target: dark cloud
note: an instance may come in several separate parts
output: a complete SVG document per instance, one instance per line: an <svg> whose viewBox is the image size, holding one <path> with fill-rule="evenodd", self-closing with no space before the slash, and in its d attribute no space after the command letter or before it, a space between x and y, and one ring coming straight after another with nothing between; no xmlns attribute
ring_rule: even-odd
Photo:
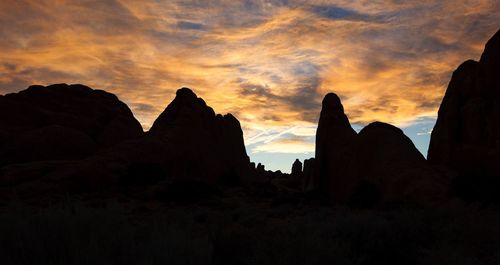
<svg viewBox="0 0 500 265"><path fill-rule="evenodd" d="M363 13L347 8L341 7L334 5L316 5L311 7L311 11L316 14L322 17L333 20L344 20L353 21L378 22L382 22L386 21L389 17L388 15L372 15Z"/></svg>
<svg viewBox="0 0 500 265"><path fill-rule="evenodd" d="M20 90L25 89L31 85L33 84L28 80L23 79L18 77L14 77L7 80L9 81L6 82L0 82L0 95L17 92Z"/></svg>
<svg viewBox="0 0 500 265"><path fill-rule="evenodd" d="M299 114L301 120L312 122L316 123L322 97L318 90L321 84L321 79L316 72L312 77L309 75L313 69L317 70L317 66L310 65L310 69L303 68L299 72L298 68L295 73L305 76L300 79L292 90L293 92L289 95L278 95L272 92L270 88L267 86L249 83L244 83L240 84L240 94L244 96L253 97L260 100L263 104L261 107L268 108L272 103L284 105L290 110Z"/></svg>
<svg viewBox="0 0 500 265"><path fill-rule="evenodd" d="M337 6L331 5L323 5L321 6L315 6L311 8L312 11L317 14L330 19L337 20L366 20L370 17L368 15L362 14L352 10L343 8Z"/></svg>
<svg viewBox="0 0 500 265"><path fill-rule="evenodd" d="M177 26L179 29L194 30L202 30L206 27L202 24L185 21L179 21L178 23L177 21Z"/></svg>
<svg viewBox="0 0 500 265"><path fill-rule="evenodd" d="M156 107L150 104L142 103L131 103L129 104L133 112L149 113L153 113L153 112L157 111Z"/></svg>

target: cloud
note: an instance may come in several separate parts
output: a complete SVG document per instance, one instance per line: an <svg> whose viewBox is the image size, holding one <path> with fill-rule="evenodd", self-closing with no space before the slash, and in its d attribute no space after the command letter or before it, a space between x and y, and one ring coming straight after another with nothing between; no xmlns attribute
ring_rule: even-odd
<svg viewBox="0 0 500 265"><path fill-rule="evenodd" d="M177 23L177 27L181 29L201 30L204 29L204 25L202 24L185 21L180 21L178 22Z"/></svg>
<svg viewBox="0 0 500 265"><path fill-rule="evenodd" d="M353 123L360 125L379 120L402 126L418 124L420 118L435 116L452 71L465 59L478 59L486 41L499 27L500 6L495 0L397 1L343 0L231 1L227 0L207 1L188 0L156 1L109 0L97 1L24 0L0 2L0 94L18 91L31 84L80 83L115 93L130 106L146 129L175 96L175 90L184 86L190 87L219 113L234 112L242 124L249 149L272 153L271 147L293 153L293 149L304 151L312 142L323 95L333 91L341 97L347 114ZM280 141L302 135L294 141Z"/></svg>
<svg viewBox="0 0 500 265"><path fill-rule="evenodd" d="M314 13L329 19L334 20L339 20L362 21L377 21L381 20L381 17L374 16L367 14L360 13L354 10L333 5L318 5L312 7L311 10Z"/></svg>
<svg viewBox="0 0 500 265"><path fill-rule="evenodd" d="M301 140L287 139L282 139L268 143L265 143L256 147L252 151L253 154L262 152L269 153L273 153L296 154L309 154L314 152L314 143L309 142L305 142Z"/></svg>

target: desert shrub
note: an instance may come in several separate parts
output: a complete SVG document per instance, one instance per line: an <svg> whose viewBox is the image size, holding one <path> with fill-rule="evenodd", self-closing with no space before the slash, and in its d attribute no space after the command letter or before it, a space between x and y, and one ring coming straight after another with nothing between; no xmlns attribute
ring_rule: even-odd
<svg viewBox="0 0 500 265"><path fill-rule="evenodd" d="M73 201L36 209L22 205L13 205L0 209L0 255L3 264L213 264L256 264L260 265L303 264L455 264L500 264L500 213L496 210L458 203L435 209L403 208L356 210L349 208L334 208L312 204L308 205L286 204L274 205L264 200L257 202L238 197L221 197L217 204L196 203L186 204L169 204L138 214L132 209L148 205L142 202L123 205L111 202L105 208L91 208L81 201Z"/></svg>
<svg viewBox="0 0 500 265"><path fill-rule="evenodd" d="M15 264L210 264L211 258L211 246L207 235L195 235L192 230L172 225L166 225L165 220L158 219L143 223L135 223L130 220L123 209L115 205L102 209L87 207L80 203L66 203L62 205L56 205L43 209L34 210L24 205L12 205L0 216L0 251L1 263L6 265Z"/></svg>

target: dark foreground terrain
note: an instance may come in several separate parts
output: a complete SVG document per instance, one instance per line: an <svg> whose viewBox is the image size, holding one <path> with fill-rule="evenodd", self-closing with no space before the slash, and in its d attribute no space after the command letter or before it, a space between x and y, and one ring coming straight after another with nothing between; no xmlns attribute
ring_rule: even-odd
<svg viewBox="0 0 500 265"><path fill-rule="evenodd" d="M3 264L437 264L469 265L474 264L500 264L500 209L483 209L477 205L467 205L457 202L431 209L405 208L355 210L343 207L322 206L312 202L298 200L289 202L250 197L241 190L233 190L227 194L193 203L160 203L156 201L123 201L74 198L68 197L58 203L35 208L15 202L2 206L0 218L0 252Z"/></svg>

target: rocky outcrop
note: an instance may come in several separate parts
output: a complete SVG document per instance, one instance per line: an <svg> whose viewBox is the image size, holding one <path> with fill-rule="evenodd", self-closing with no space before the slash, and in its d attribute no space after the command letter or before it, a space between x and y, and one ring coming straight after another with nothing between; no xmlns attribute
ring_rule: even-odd
<svg viewBox="0 0 500 265"><path fill-rule="evenodd" d="M444 195L445 187L438 176L415 147L409 138L405 136L401 130L391 125L377 122L368 125L357 134L350 125L339 98L333 93L326 95L324 100L317 132L315 171L316 180L313 187L328 197L331 202L338 204L350 204L357 207L365 207L380 203L388 204L393 203L430 203L440 199Z"/></svg>
<svg viewBox="0 0 500 265"><path fill-rule="evenodd" d="M296 159L292 165L291 172L288 177L289 186L290 186L297 190L301 190L302 186L301 184L303 180L303 173L302 162L298 159Z"/></svg>
<svg viewBox="0 0 500 265"><path fill-rule="evenodd" d="M424 157L417 149L409 138L398 128L388 124L379 122L374 122L363 128L358 134L355 158L349 171L353 174L348 177L356 180L355 186L351 187L352 191L348 203L358 206L366 206L377 201L393 203L417 203L428 204L436 201L443 197L446 190L446 184L440 177L428 164ZM364 194L359 194L359 190L364 190Z"/></svg>
<svg viewBox="0 0 500 265"><path fill-rule="evenodd" d="M296 175L298 176L302 175L302 161L301 163L299 159L296 159L292 165L291 174L292 176Z"/></svg>
<svg viewBox="0 0 500 265"><path fill-rule="evenodd" d="M315 158L311 158L309 159L305 159L304 162L303 171L302 186L302 190L305 191L310 191L314 189L312 186L315 175Z"/></svg>
<svg viewBox="0 0 500 265"><path fill-rule="evenodd" d="M348 196L346 186L351 186L350 179L345 177L349 174L348 169L353 157L354 146L356 133L351 126L347 117L344 112L344 109L339 97L333 93L329 93L323 98L322 105L316 136L315 166L316 164L315 177L311 185L325 195L333 196L334 200L338 201L341 198Z"/></svg>
<svg viewBox="0 0 500 265"><path fill-rule="evenodd" d="M238 182L250 176L250 162L244 145L243 134L239 121L232 114L218 115L200 98L188 88L181 88L176 92L176 97L155 122L148 133L150 137L164 141L171 149L176 150L172 160L168 162L174 168L181 164L185 164L187 170L176 171L176 176L183 178L197 178L213 183L222 179L231 182Z"/></svg>
<svg viewBox="0 0 500 265"><path fill-rule="evenodd" d="M453 74L438 112L438 118L432 133L428 154L428 161L454 178L452 186L456 194L467 200L477 200L490 201L495 200L500 204L500 196L497 191L500 187L500 68L500 30L487 43L479 62L470 60L465 62L456 69Z"/></svg>
<svg viewBox="0 0 500 265"><path fill-rule="evenodd" d="M91 192L114 189L118 187L157 187L163 191L170 190L165 187L180 182L198 185L235 184L250 180L251 166L244 146L242 130L237 119L230 114L218 115L190 90L184 87L177 92L177 96L155 122L150 131L145 136L116 144L85 158L71 161L44 161L7 166L0 169L0 187L15 187L19 194L31 195L64 192ZM97 144L95 139L75 129L71 137L82 142L79 148L92 147L91 143ZM56 131L61 129L57 126L52 132ZM66 128L65 135L70 135ZM169 197L162 193L161 197ZM65 153L62 158L68 158Z"/></svg>
<svg viewBox="0 0 500 265"><path fill-rule="evenodd" d="M463 63L453 74L438 112L438 118L432 133L428 155L429 163L449 169L458 176L500 176L500 169L499 165L500 155L500 30L489 40L479 62L470 60Z"/></svg>
<svg viewBox="0 0 500 265"><path fill-rule="evenodd" d="M8 94L0 97L0 165L43 160L72 159L79 159L91 155L97 150L113 146L123 141L137 138L143 135L142 127L133 115L129 108L114 95L100 90L95 90L82 85L74 85L58 84L47 86L32 86L18 93Z"/></svg>

